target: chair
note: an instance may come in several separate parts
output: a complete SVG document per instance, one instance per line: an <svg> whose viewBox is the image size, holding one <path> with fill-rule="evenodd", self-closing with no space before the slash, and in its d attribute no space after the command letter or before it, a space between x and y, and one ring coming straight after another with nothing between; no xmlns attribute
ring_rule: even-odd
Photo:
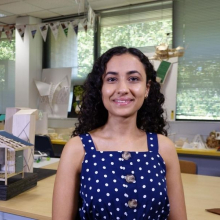
<svg viewBox="0 0 220 220"><path fill-rule="evenodd" d="M197 164L191 161L181 160L179 160L180 167L181 173L196 174L197 174Z"/></svg>
<svg viewBox="0 0 220 220"><path fill-rule="evenodd" d="M43 135L35 135L35 150L47 153L48 155L48 156L52 157L56 157L54 153L53 146L51 142L51 140L49 136Z"/></svg>

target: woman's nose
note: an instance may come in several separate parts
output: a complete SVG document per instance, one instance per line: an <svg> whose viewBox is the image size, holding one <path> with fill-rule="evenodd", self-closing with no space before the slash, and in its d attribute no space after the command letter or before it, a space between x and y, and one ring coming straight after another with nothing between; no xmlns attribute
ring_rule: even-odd
<svg viewBox="0 0 220 220"><path fill-rule="evenodd" d="M130 91L129 90L127 83L123 81L119 81L121 82L118 82L117 91L118 94L126 94Z"/></svg>

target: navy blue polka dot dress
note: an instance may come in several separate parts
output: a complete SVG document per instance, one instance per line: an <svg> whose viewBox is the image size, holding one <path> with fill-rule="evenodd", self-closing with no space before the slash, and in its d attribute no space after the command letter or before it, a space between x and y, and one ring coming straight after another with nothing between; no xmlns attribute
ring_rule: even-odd
<svg viewBox="0 0 220 220"><path fill-rule="evenodd" d="M85 156L82 165L80 191L81 202L79 210L80 218L82 219L113 220L126 219L137 220L141 219L162 220L167 219L170 210L166 184L166 169L164 161L158 152L158 143L157 134L151 133L147 133L148 147L148 151L144 152L109 151L97 151L92 140L90 134L80 135L85 151Z"/></svg>

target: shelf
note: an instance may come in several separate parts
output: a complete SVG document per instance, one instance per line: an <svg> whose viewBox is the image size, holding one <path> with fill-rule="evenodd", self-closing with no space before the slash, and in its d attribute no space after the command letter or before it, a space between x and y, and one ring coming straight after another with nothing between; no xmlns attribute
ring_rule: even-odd
<svg viewBox="0 0 220 220"><path fill-rule="evenodd" d="M177 153L180 154L187 154L196 155L211 156L215 156L220 157L220 151L218 151L215 149L190 149L176 148Z"/></svg>

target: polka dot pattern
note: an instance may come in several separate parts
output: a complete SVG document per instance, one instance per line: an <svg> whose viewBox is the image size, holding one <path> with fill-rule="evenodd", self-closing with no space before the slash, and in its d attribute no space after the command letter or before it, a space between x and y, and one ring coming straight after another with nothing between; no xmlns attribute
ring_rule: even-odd
<svg viewBox="0 0 220 220"><path fill-rule="evenodd" d="M167 219L170 211L169 201L167 193L166 180L166 168L165 163L158 152L158 144L157 135L153 133L147 133L148 151L144 152L103 151L97 151L90 135L86 134L80 135L85 151L85 156L82 164L82 168L80 180L80 203L79 212L81 219L95 219L99 220L104 219L110 220L117 219L143 219L152 219L163 220Z"/></svg>

